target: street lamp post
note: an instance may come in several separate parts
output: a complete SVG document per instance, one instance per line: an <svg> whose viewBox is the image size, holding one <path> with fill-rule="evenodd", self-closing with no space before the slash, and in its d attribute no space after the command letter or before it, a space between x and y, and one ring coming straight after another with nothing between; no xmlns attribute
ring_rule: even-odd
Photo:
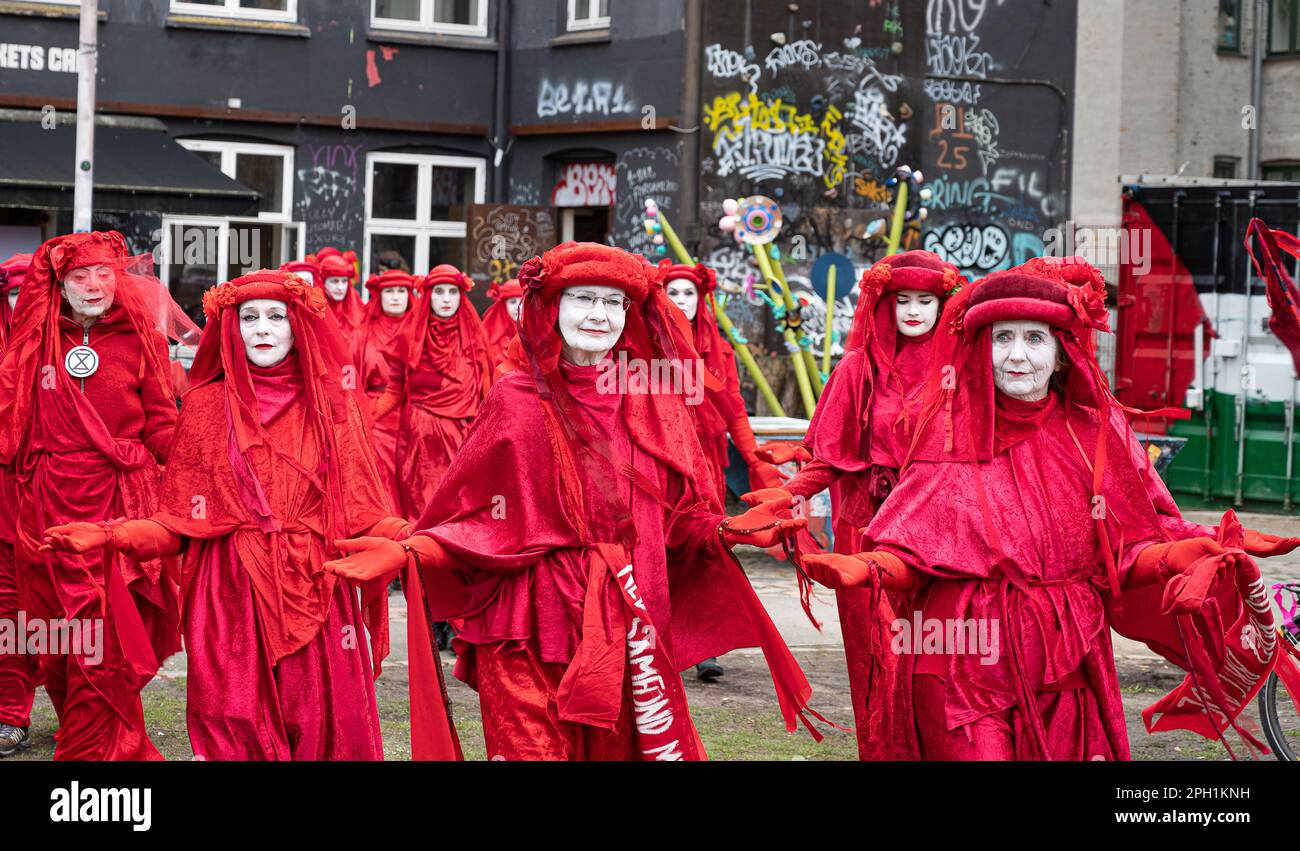
<svg viewBox="0 0 1300 851"><path fill-rule="evenodd" d="M92 226L94 172L94 129L96 96L98 0L81 0L79 29L76 155L74 185L73 224L75 232L89 232Z"/></svg>

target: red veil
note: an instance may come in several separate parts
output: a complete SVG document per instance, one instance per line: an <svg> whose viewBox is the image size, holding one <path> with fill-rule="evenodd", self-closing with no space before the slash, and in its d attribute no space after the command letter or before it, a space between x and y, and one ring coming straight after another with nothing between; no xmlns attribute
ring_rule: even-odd
<svg viewBox="0 0 1300 851"><path fill-rule="evenodd" d="M316 267L318 278L313 284L323 290L325 278L334 277L346 277L350 283L343 301L334 301L327 297L327 303L331 312L335 316L346 337L351 334L363 320L365 309L356 287L360 277L357 265L357 255L352 251L342 252L335 248L327 247L312 255L306 257L305 262Z"/></svg>
<svg viewBox="0 0 1300 851"><path fill-rule="evenodd" d="M107 446L111 440L74 387L72 378L57 364L59 340L57 328L61 309L60 281L73 269L99 264L114 268L116 281L114 303L121 306L140 339L149 379L160 384L166 397L172 396L170 364L152 343L159 332L170 340L194 344L200 331L172 299L163 283L153 276L152 256L130 256L123 235L115 231L72 234L49 240L38 249L28 267L0 366L0 409L8 413L0 428L0 463L12 463L24 452L34 429L56 427L53 420L42 420L38 413L43 380L52 379L69 404L62 409L76 411L87 434Z"/></svg>
<svg viewBox="0 0 1300 851"><path fill-rule="evenodd" d="M507 359L509 346L518 334L518 326L508 311L507 300L513 298L522 298L523 288L517 279L512 279L502 284L494 283L489 287L488 295L494 302L485 312L482 319L488 343L490 360L494 373Z"/></svg>
<svg viewBox="0 0 1300 851"><path fill-rule="evenodd" d="M443 264L433 269L417 286L418 299L412 298L412 305L394 339L393 351L409 370L417 370L428 344L433 341L435 348L431 354L439 371L448 376L458 375L467 364L480 364L486 381L490 381L488 365L488 342L482 321L467 295L474 287L474 280L449 264ZM452 322L440 322L427 307L428 293L439 284L453 284L461 289L462 297ZM417 304L426 305L423 310L414 309ZM458 339L458 346L452 339L453 334Z"/></svg>
<svg viewBox="0 0 1300 851"><path fill-rule="evenodd" d="M14 290L20 291L33 255L23 254L16 254L0 265L0 355L5 350L14 312L10 307L8 296Z"/></svg>

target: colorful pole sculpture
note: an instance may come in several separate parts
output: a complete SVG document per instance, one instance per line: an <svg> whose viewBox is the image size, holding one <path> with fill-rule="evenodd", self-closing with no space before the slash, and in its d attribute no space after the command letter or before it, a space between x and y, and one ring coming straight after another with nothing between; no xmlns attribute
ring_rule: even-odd
<svg viewBox="0 0 1300 851"><path fill-rule="evenodd" d="M709 297L710 302L719 327L731 342L735 351L773 415L779 417L786 417L786 413L759 367L748 347L746 339L741 335L725 312L725 300ZM669 247L681 263L694 266L696 262L681 242L667 218L659 209L654 199L647 199L645 206L646 219L645 226L648 234L652 236L657 247L656 252L661 256L666 255Z"/></svg>

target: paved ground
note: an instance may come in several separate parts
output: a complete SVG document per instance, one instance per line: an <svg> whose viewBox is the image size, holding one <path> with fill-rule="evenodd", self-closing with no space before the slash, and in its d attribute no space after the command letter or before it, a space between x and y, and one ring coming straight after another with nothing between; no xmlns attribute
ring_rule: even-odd
<svg viewBox="0 0 1300 851"><path fill-rule="evenodd" d="M699 683L691 674L686 677L688 698L710 755L715 759L853 759L857 753L851 736L831 730L823 743L816 745L806 733L786 734L777 711L772 686L759 651L736 652L723 658L726 676L714 684ZM755 588L814 685L814 706L830 719L851 727L852 718L839 626L832 594L823 590L814 601L814 612L823 625L821 633L812 627L800 607L795 583L788 567L751 548L740 554ZM1141 645L1115 636L1115 647L1134 759L1224 759L1223 749L1189 734L1146 734L1140 712L1182 680L1182 673ZM409 759L405 608L401 595L391 597L393 655L377 685L387 758ZM184 727L184 657L170 659L161 675L145 690L145 708L151 736L170 759L187 759L192 756ZM476 693L450 677L451 655L443 654L456 721L468 759L485 759ZM41 691L33 721L34 746L23 758L48 760L53 750L54 711ZM1244 525L1277 534L1300 535L1300 517L1240 515ZM1299 552L1263 562L1266 582L1300 580ZM1217 523L1218 514L1191 512L1186 516L1199 522Z"/></svg>

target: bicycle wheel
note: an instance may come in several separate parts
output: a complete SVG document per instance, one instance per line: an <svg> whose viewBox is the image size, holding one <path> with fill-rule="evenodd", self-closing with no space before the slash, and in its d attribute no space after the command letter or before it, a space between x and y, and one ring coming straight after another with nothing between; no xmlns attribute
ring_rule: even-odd
<svg viewBox="0 0 1300 851"><path fill-rule="evenodd" d="M1258 697L1259 712L1263 731L1270 746L1279 761L1296 761L1296 749L1300 744L1300 719L1297 715L1296 696L1289 693L1277 674L1273 673L1268 678Z"/></svg>

